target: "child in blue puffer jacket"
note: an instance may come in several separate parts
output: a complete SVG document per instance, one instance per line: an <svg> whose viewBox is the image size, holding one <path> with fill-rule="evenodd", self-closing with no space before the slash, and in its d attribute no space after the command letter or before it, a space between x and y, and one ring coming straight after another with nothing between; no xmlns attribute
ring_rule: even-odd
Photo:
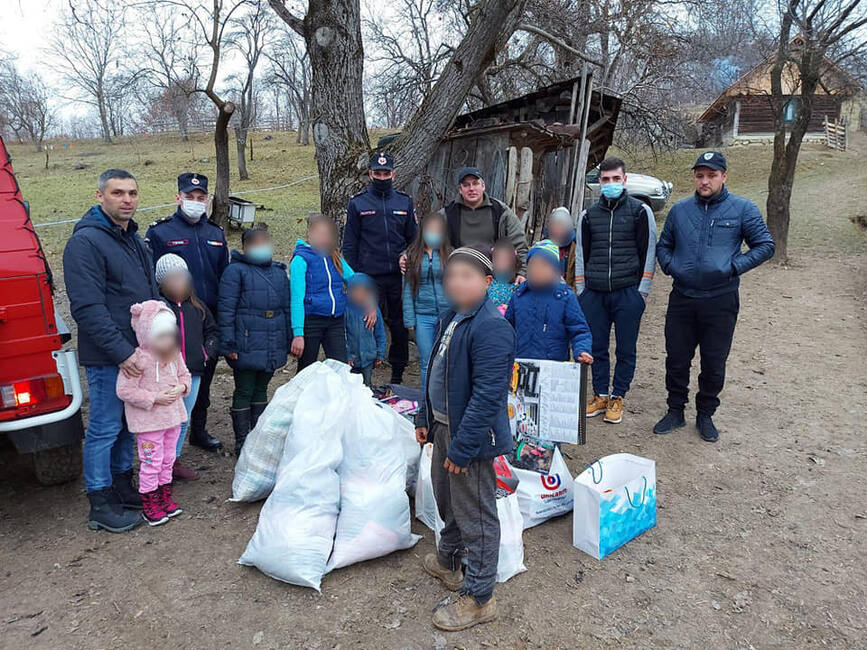
<svg viewBox="0 0 867 650"><path fill-rule="evenodd" d="M517 342L516 358L543 359L558 361L570 361L570 347L573 360L592 364L590 330L575 294L562 280L559 249L556 243L550 240L543 240L534 245L527 254L527 281L516 288L504 316L515 327Z"/></svg>
<svg viewBox="0 0 867 650"><path fill-rule="evenodd" d="M385 357L386 347L386 336L381 314L377 306L376 285L371 277L363 273L356 273L347 280L348 301L344 317L345 325L347 362L352 368L352 372L362 375L365 385L371 386L373 368L381 365ZM366 317L372 310L376 311L377 320L373 329L367 328Z"/></svg>

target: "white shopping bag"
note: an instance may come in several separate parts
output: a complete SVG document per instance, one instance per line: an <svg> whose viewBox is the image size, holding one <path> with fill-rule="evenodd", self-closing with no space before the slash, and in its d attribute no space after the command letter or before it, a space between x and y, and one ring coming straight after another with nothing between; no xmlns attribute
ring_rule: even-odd
<svg viewBox="0 0 867 650"><path fill-rule="evenodd" d="M559 449L555 447L548 473L544 474L530 470L517 468L510 464L511 469L519 480L516 492L525 529L535 526L553 517L565 514L572 510L573 502L573 484L572 477Z"/></svg>
<svg viewBox="0 0 867 650"><path fill-rule="evenodd" d="M602 559L623 545L656 525L656 478L655 461L626 453L618 453L601 458L576 477L574 482L573 545L597 559Z"/></svg>
<svg viewBox="0 0 867 650"><path fill-rule="evenodd" d="M439 516L432 486L431 471L433 444L428 443L423 446L419 459L415 490L415 516L432 530L437 531L444 525Z"/></svg>

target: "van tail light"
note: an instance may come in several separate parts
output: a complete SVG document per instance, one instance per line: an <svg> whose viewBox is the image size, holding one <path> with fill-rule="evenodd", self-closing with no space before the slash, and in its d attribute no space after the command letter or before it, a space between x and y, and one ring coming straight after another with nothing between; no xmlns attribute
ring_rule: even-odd
<svg viewBox="0 0 867 650"><path fill-rule="evenodd" d="M59 410L66 407L71 401L71 396L65 393L62 377L58 374L54 374L21 381L10 384L0 385L0 400L2 400L2 412L8 413L14 409L14 417L24 417L40 413Z"/></svg>

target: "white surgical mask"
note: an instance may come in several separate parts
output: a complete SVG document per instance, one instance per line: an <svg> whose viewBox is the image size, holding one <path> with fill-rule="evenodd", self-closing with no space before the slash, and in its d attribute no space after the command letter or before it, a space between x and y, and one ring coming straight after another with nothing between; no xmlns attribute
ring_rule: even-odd
<svg viewBox="0 0 867 650"><path fill-rule="evenodd" d="M183 199L181 205L181 209L188 218L193 221L197 221L205 214L207 206L206 203L187 199Z"/></svg>

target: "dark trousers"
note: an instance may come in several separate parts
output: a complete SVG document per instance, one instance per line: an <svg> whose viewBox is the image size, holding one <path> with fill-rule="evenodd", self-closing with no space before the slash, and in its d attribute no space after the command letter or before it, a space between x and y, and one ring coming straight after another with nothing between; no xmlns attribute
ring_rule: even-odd
<svg viewBox="0 0 867 650"><path fill-rule="evenodd" d="M297 370L300 371L318 360L320 346L324 349L326 358L335 359L342 362L346 362L346 345L343 316L338 317L307 315L304 320L304 350L298 362Z"/></svg>
<svg viewBox="0 0 867 650"><path fill-rule="evenodd" d="M267 391L269 383L274 373L269 371L244 369L244 370L235 369L233 373L235 386L233 396L232 408L237 410L250 408L251 404L255 403L259 404L267 403Z"/></svg>
<svg viewBox="0 0 867 650"><path fill-rule="evenodd" d="M204 373L201 377L198 393L195 404L191 413L189 431L195 436L200 436L206 429L207 412L210 406L210 389L218 361L217 357L206 360Z"/></svg>
<svg viewBox="0 0 867 650"><path fill-rule="evenodd" d="M628 391L635 372L637 356L637 341L641 319L645 309L645 301L635 286L609 292L601 292L585 289L578 299L591 331L593 364L591 365L594 393L598 395L608 395L611 383L609 349L611 326L615 328L615 354L616 358L611 395L624 397Z"/></svg>
<svg viewBox="0 0 867 650"><path fill-rule="evenodd" d="M389 330L391 339L388 354L388 360L392 368L393 374L402 374L408 363L409 355L409 341L408 332L403 323L402 298L402 286L403 278L400 273L373 276L377 286L380 310Z"/></svg>
<svg viewBox="0 0 867 650"><path fill-rule="evenodd" d="M720 403L718 396L724 386L726 362L730 349L739 309L739 295L737 291L709 298L693 298L683 295L675 289L670 293L665 324L666 360L666 388L668 392L667 406L672 409L683 410L688 400L690 367L696 348L700 349L700 369L696 407L699 413L713 415Z"/></svg>
<svg viewBox="0 0 867 650"><path fill-rule="evenodd" d="M462 556L466 553L467 563L463 592L473 596L478 604L484 604L491 598L496 581L500 538L500 529L496 501L496 476L492 459L480 459L471 462L466 473L454 474L447 471L443 466L451 439L448 427L436 421L431 428L431 436L434 445L432 457L431 475L435 498L440 516L444 523L438 547L438 561L442 566L451 570L461 569Z"/></svg>

